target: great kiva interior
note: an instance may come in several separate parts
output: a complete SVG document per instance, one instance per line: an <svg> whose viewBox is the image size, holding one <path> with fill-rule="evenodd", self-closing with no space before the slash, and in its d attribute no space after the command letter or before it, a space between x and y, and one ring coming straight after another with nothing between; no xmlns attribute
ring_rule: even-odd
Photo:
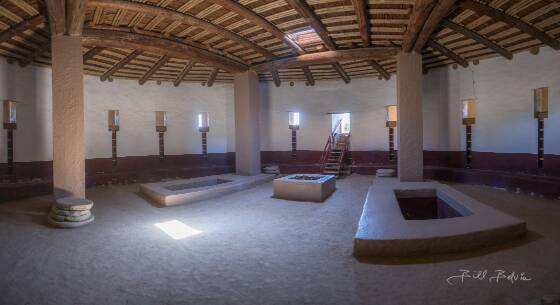
<svg viewBox="0 0 560 305"><path fill-rule="evenodd" d="M0 0L0 156L0 305L251 305L322 304L343 305L560 305L560 0Z"/></svg>

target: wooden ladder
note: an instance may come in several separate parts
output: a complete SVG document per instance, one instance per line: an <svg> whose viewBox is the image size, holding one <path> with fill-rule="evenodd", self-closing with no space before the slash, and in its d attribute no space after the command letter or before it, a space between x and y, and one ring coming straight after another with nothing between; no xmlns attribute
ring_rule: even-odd
<svg viewBox="0 0 560 305"><path fill-rule="evenodd" d="M350 170L347 166L347 162L349 155L350 134L340 134L336 132L337 128L335 127L328 140L321 159L321 172L324 174L334 175L338 177L341 177L346 174L350 174Z"/></svg>

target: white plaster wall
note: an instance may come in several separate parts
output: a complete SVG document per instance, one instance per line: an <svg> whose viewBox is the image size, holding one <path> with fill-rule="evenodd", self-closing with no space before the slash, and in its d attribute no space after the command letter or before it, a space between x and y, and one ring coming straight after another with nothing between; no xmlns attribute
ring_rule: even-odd
<svg viewBox="0 0 560 305"><path fill-rule="evenodd" d="M393 77L389 81L373 79L355 79L349 84L339 81L318 81L315 86L306 86L302 82L297 82L292 86L283 82L281 87L276 87L271 83L261 83L261 97L263 101L261 109L261 150L270 151L285 151L291 149L291 133L288 127L288 111L300 111L300 129L298 133L298 150L322 150L331 129L331 116L327 113L346 112L351 112L351 118L352 150L377 150L388 149L388 132L385 126L385 105L396 103L395 81Z"/></svg>
<svg viewBox="0 0 560 305"><path fill-rule="evenodd" d="M229 84L216 84L212 87L205 87L192 83L183 83L177 87L165 83L158 85L151 81L140 87L136 81L118 80L111 82L100 82L98 77L86 76L84 80L85 84L86 119L85 126L86 158L111 158L111 135L107 128L107 109L120 109L121 129L118 133L118 156L158 155L158 140L155 128L155 110L168 111L169 126L165 136L166 154L194 154L201 153L201 135L197 128L196 116L199 112L206 111L210 112L211 127L208 137L208 152L213 153L221 153L234 150L233 137L233 86ZM15 132L15 161L19 162L52 160L52 80L50 68L30 66L22 68L15 64L7 64L6 59L0 58L0 99L13 99L18 101L18 126ZM0 162L6 162L6 131L0 132Z"/></svg>
<svg viewBox="0 0 560 305"><path fill-rule="evenodd" d="M140 87L137 82L126 80L116 80L112 82L100 82L98 78L89 76L85 78L86 114L86 158L95 158L110 157L111 151L111 135L107 128L107 110L112 109L120 110L120 130L118 134L118 156L131 156L154 155L158 154L158 137L155 127L155 111L168 111L168 128L165 134L165 148L166 154L175 155L201 153L201 135L197 127L197 116L199 112L206 111L210 113L210 131L208 135L208 153L222 153L228 151L228 135L230 130L228 117L233 115L226 113L233 104L233 86L229 84L216 84L212 87L204 87L199 84L191 83L183 83L177 87L165 82L158 86L155 82L149 82Z"/></svg>
<svg viewBox="0 0 560 305"><path fill-rule="evenodd" d="M560 155L560 52L543 47L537 56L526 52L516 54L511 61L501 58L482 60L479 65L455 70L449 67L432 70L423 78L424 150L464 150L464 128L461 123L461 99L473 97L472 71L474 71L478 101L477 121L474 127L473 149L477 151L531 153L536 153L536 121L533 117L533 87L549 86L549 117L545 122L545 153ZM233 86L229 84L216 84L210 88L184 82L178 88L166 83L159 86L152 82L140 86L134 81L118 80L102 83L95 77L85 76L86 116L86 158L110 157L111 136L107 129L107 109L121 110L121 130L118 135L119 156L157 155L158 145L154 124L154 110L169 110L169 130L166 134L166 154L200 153L200 135L196 128L196 113L208 110L211 114L211 130L209 136L209 152L235 151ZM318 81L314 87L296 83L293 87L284 82L278 89L271 83L261 83L261 150L287 151L291 149L288 111L299 111L301 115L301 128L298 132L298 150L322 150L330 129L330 112L352 112L352 145L354 150L386 150L388 145L384 105L396 102L395 75L389 81L373 79L353 79L349 85L339 81ZM29 66L25 68L7 64L5 59L0 58L0 99L13 99L18 101L18 128L15 133L15 161L52 161L51 69ZM0 132L0 162L6 162L6 132Z"/></svg>
<svg viewBox="0 0 560 305"><path fill-rule="evenodd" d="M271 83L261 83L261 93L263 101L261 127L261 150L268 151L286 151L291 149L291 134L288 128L288 111L300 111L300 129L298 133L298 150L322 150L324 146L331 128L331 117L326 113L335 112L351 112L352 150L388 150L388 130L385 124L386 115L385 106L391 104L396 104L396 83L394 74L390 80L379 80L375 78L361 79L353 79L350 84L335 80L331 81L318 81L315 86L306 86L302 83L295 83L293 87L283 82L281 87L276 87ZM424 148L432 150L445 150L448 136L446 125L447 100L440 95L440 73L427 74L423 83L424 123Z"/></svg>
<svg viewBox="0 0 560 305"><path fill-rule="evenodd" d="M449 118L449 150L464 150L465 144L465 132L461 122L460 108L462 99L473 97L472 72L474 71L476 94L478 99L476 123L473 127L473 150L488 152L537 153L537 123L533 116L533 88L549 86L549 118L545 120L545 153L560 155L560 52L547 48L541 48L539 55L533 55L528 52L517 53L511 61L503 58L494 58L481 61L479 65L455 70L449 67L442 68L443 72L448 74Z"/></svg>
<svg viewBox="0 0 560 305"><path fill-rule="evenodd" d="M16 64L8 64L5 58L0 58L0 100L11 99L17 101L17 128L14 133L14 161L45 161L52 160L52 100L51 69L31 67L21 68ZM6 146L6 131L2 129L0 133L0 162L6 162L7 158ZM0 112L4 111L0 106Z"/></svg>

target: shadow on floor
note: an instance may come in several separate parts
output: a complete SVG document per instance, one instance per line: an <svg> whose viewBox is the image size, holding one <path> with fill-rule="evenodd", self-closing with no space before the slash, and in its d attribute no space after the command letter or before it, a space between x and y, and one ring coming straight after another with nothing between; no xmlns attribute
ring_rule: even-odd
<svg viewBox="0 0 560 305"><path fill-rule="evenodd" d="M397 265L420 264L428 264L440 262L454 261L483 256L497 252L508 250L529 244L542 238L542 235L533 231L527 230L526 234L523 238L503 244L487 247L479 250L457 253L435 255L412 257L355 257L359 262L367 264L386 265Z"/></svg>

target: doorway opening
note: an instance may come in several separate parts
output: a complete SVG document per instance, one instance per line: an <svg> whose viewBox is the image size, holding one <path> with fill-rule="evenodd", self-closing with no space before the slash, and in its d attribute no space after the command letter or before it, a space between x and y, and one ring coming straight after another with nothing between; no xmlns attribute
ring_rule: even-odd
<svg viewBox="0 0 560 305"><path fill-rule="evenodd" d="M349 134L350 132L350 113L335 113L331 114L331 130L336 133L341 134Z"/></svg>

